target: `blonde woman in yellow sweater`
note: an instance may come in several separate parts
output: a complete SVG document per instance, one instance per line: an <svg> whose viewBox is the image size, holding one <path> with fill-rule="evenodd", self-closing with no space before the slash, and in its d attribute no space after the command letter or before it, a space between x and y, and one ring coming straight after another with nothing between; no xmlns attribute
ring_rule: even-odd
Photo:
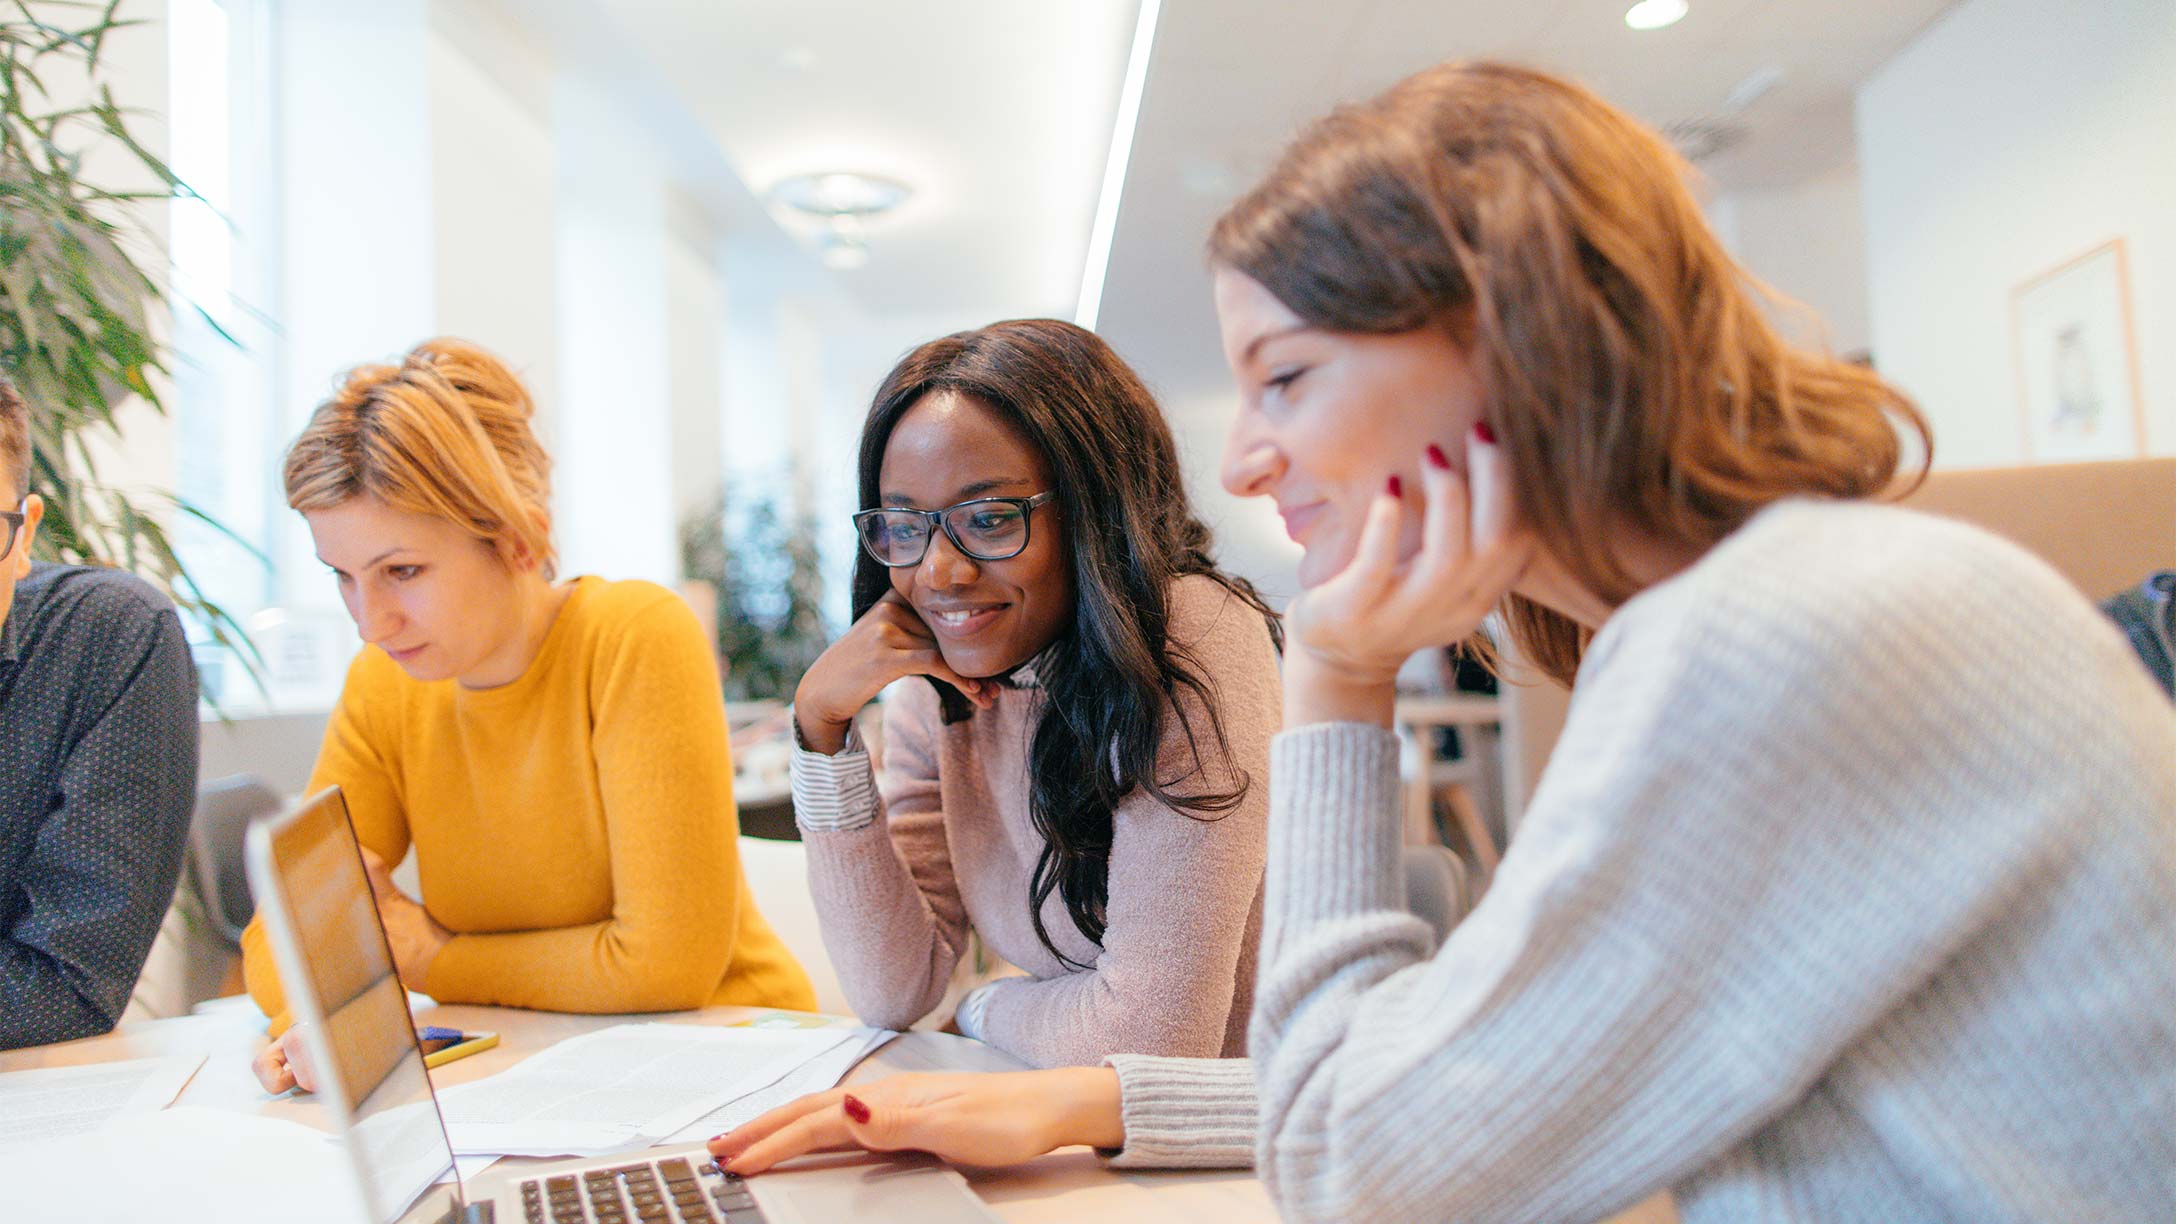
<svg viewBox="0 0 2176 1224"><path fill-rule="evenodd" d="M517 379L489 353L456 339L419 344L396 366L360 366L318 411L288 453L283 476L289 505L302 514L366 646L351 665L309 784L343 788L402 981L437 1000L589 1013L665 1011L725 1003L814 1008L810 981L755 908L739 862L726 723L711 651L693 614L674 593L644 581L556 580L548 510L549 460L531 430L532 401ZM289 1026L284 1001L260 923L243 934L245 983L278 1034ZM270 1092L296 1085L295 1042L273 1042L257 1061L258 1076ZM415 847L422 902L398 892L387 873Z"/></svg>

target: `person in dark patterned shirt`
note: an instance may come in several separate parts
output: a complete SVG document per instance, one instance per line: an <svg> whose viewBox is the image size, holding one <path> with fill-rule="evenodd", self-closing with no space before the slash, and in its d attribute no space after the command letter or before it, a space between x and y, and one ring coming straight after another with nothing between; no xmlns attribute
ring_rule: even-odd
<svg viewBox="0 0 2176 1224"><path fill-rule="evenodd" d="M29 492L27 409L12 385L0 376L0 1050L67 1040L110 1031L126 1006L176 887L193 803L198 747L195 676L176 611L144 581L117 570L30 562L30 552L44 509L40 498Z"/></svg>

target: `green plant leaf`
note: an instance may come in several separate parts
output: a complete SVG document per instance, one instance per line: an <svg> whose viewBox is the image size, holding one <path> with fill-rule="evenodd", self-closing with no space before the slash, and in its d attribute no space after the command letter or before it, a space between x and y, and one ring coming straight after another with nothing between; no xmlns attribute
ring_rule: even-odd
<svg viewBox="0 0 2176 1224"><path fill-rule="evenodd" d="M137 113L119 106L102 74L101 57L111 33L145 23L118 16L121 1L40 0L0 2L0 364L32 404L32 487L49 507L35 549L42 560L126 566L163 589L193 624L236 657L262 692L264 659L242 625L212 599L176 549L154 509L208 525L267 565L263 553L201 509L163 490L132 496L100 483L90 436L118 436L118 409L133 398L161 415L168 409L155 388L170 367L151 320L183 304L128 254L127 208L140 202L201 198L129 129ZM119 150L158 185L156 190L114 187L83 178L84 150L95 143ZM43 73L47 66L86 77L95 89L95 102L55 107ZM197 308L217 336L234 339L209 312Z"/></svg>

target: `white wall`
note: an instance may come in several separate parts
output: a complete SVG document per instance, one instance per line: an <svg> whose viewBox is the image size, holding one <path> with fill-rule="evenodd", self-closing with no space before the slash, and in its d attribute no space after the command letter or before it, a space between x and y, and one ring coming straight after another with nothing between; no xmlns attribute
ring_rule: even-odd
<svg viewBox="0 0 2176 1224"><path fill-rule="evenodd" d="M430 38L430 204L435 235L435 331L475 341L505 359L537 399L539 426L549 440L556 426L557 391L554 241L558 155L551 132L534 102L497 80L441 34Z"/></svg>
<svg viewBox="0 0 2176 1224"><path fill-rule="evenodd" d="M722 351L727 332L719 247L705 220L683 201L676 201L671 209L674 221L666 250L666 273L672 450L672 508L675 522L707 504L720 490L723 477L722 424L725 369Z"/></svg>
<svg viewBox="0 0 2176 1224"><path fill-rule="evenodd" d="M561 155L556 256L562 404L556 462L555 519L563 571L675 583L678 569L673 531L671 406L668 370L665 179L639 128L611 97L581 78L562 78L555 93L552 122Z"/></svg>
<svg viewBox="0 0 2176 1224"><path fill-rule="evenodd" d="M2148 452L2176 454L2176 5L2166 0L2074 0L2058 6L2031 0L1964 0L1860 88L1857 107L1870 271L1873 348L1882 370L1920 400L1935 424L1936 461L1945 467L2013 463L2024 459L2020 401L2011 328L2011 293L2018 284L2116 236L2128 245Z"/></svg>
<svg viewBox="0 0 2176 1224"><path fill-rule="evenodd" d="M283 4L275 10L269 51L274 63L279 225L251 240L276 244L277 300L268 304L279 338L273 456L277 457L350 366L395 355L433 330L435 290L430 141L431 96L426 0L387 0L364 9L324 4ZM306 530L290 516L275 516L271 551L278 564L280 601L289 611L291 636L265 643L276 673L294 682L290 700L329 699L326 685L310 681L331 669L330 655L353 650L353 633L338 628L345 617Z"/></svg>
<svg viewBox="0 0 2176 1224"><path fill-rule="evenodd" d="M267 371L275 418L257 437L270 466L346 368L392 357L431 334L464 335L505 357L538 397L538 427L557 461L555 510L566 570L672 582L677 575L673 490L717 483L722 288L700 204L668 217L676 167L613 84L596 85L565 65L519 12L472 0L393 0L375 5L270 4L264 97L237 95L235 106L266 115L270 150L239 140L234 149L273 178L268 224L238 234L277 274L248 304L269 317L268 336L245 355ZM275 506L270 542L283 578L257 635L273 666L278 709L321 708L332 699L356 637L299 519ZM124 34L109 54L128 54L129 104L165 111L164 29ZM125 460L133 480L173 487L174 431L131 423ZM700 436L707 401L713 440L676 455L675 436ZM131 16L158 18L166 0L131 0Z"/></svg>
<svg viewBox="0 0 2176 1224"><path fill-rule="evenodd" d="M1791 340L1848 355L1870 347L1867 255L1860 178L1856 167L1845 164L1786 188L1734 191L1716 201L1709 214L1730 252L1756 277L1790 301L1771 308L1771 317Z"/></svg>

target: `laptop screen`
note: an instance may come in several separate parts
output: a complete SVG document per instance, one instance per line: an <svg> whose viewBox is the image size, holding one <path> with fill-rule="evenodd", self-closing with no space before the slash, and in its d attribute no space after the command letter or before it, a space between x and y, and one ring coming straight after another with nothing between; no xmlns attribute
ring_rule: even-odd
<svg viewBox="0 0 2176 1224"><path fill-rule="evenodd" d="M393 1221L453 1166L452 1157L416 1040L405 992L394 967L342 797L335 787L267 824L272 881L252 881L273 929L275 945L290 943L280 966L298 1022L314 1017L317 1033L304 1035L318 1063L319 1095L345 1138L373 1220ZM447 1187L422 1218L435 1219L458 1199L454 1187ZM278 895L267 898L267 882Z"/></svg>

